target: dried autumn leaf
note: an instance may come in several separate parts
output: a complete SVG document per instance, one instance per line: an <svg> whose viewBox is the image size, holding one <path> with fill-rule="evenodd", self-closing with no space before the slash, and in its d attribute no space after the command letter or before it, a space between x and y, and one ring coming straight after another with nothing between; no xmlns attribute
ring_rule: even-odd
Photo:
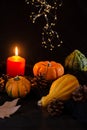
<svg viewBox="0 0 87 130"><path fill-rule="evenodd" d="M0 118L4 119L6 117L10 117L10 115L11 115L17 111L20 107L21 105L16 106L17 103L19 99L18 97L17 99L15 99L12 101L7 101L1 106L0 107Z"/></svg>

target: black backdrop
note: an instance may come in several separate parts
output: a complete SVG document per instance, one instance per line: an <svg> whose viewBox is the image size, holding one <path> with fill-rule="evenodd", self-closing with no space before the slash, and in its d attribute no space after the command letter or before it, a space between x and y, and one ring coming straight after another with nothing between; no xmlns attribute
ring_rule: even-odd
<svg viewBox="0 0 87 130"><path fill-rule="evenodd" d="M58 22L56 26L58 31L61 35L62 38L64 42L63 46L60 47L51 52L41 47L41 39L40 34L41 30L41 26L42 25L37 22L34 26L28 19L26 6L24 0L4 0L0 2L0 61L6 60L7 57L12 55L14 54L13 49L15 44L13 43L17 41L20 49L20 55L25 57L29 63L35 63L36 61L43 60L54 60L58 61L63 62L65 57L72 51L75 49L79 49L81 51L87 56L86 48L87 48L87 17L87 7L86 0L65 0L63 1L63 5L58 15ZM18 130L23 130L26 126L26 130L32 129L45 130L43 129L50 130L60 130L67 129L72 130L76 128L76 130L86 130L87 128L87 102L83 104L74 104L73 106L72 102L70 102L66 106L66 110L72 111L72 115L65 115L58 117L60 118L55 118L45 117L40 108L39 109L36 103L37 103L37 98L35 98L33 93L31 97L23 99L18 103L22 105L18 112L10 118L5 118L4 120L0 119L0 127L4 130L7 128L14 130L18 128ZM5 97L1 96L0 98L1 102L7 100L7 97ZM74 116L74 118L71 117Z"/></svg>
<svg viewBox="0 0 87 130"><path fill-rule="evenodd" d="M64 43L63 44L60 48L56 48L54 51L50 51L45 49L41 47L41 23L36 22L38 23L32 24L29 20L28 11L29 11L24 0L5 0L0 2L0 61L5 60L9 56L14 55L13 49L15 45L14 42L17 42L20 49L20 55L26 58L28 63L32 62L34 63L40 60L55 60L61 62L63 62L66 56L75 49L79 49L81 51L87 56L86 48L87 44L87 7L86 0L65 0L63 1L63 5L60 10L58 16L58 21L56 25L56 28L62 39Z"/></svg>

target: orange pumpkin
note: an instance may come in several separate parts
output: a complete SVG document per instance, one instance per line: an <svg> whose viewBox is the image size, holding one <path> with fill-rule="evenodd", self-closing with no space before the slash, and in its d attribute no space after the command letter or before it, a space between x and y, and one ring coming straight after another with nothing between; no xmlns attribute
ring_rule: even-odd
<svg viewBox="0 0 87 130"><path fill-rule="evenodd" d="M33 70L33 72L34 76L38 76L41 75L47 80L54 80L58 78L64 74L64 67L62 66L63 65L54 61L49 61L51 62L47 61L41 61L39 62L38 62L34 65Z"/></svg>

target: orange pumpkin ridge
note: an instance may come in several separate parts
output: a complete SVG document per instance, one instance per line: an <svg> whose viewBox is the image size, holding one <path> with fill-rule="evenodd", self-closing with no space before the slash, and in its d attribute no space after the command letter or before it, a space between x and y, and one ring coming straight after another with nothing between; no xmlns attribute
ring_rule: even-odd
<svg viewBox="0 0 87 130"><path fill-rule="evenodd" d="M45 71L44 76L48 77L47 76L46 74L48 73L48 68L52 66L51 62L48 61L47 65L45 65L46 67L46 73Z"/></svg>

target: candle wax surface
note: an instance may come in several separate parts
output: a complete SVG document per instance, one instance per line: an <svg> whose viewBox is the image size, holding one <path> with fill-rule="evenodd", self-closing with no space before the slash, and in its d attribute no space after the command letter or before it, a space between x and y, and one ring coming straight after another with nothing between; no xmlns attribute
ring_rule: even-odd
<svg viewBox="0 0 87 130"><path fill-rule="evenodd" d="M11 56L13 57L8 57L7 62L7 73L8 75L13 77L19 75L24 75L25 69L25 59L19 56Z"/></svg>

